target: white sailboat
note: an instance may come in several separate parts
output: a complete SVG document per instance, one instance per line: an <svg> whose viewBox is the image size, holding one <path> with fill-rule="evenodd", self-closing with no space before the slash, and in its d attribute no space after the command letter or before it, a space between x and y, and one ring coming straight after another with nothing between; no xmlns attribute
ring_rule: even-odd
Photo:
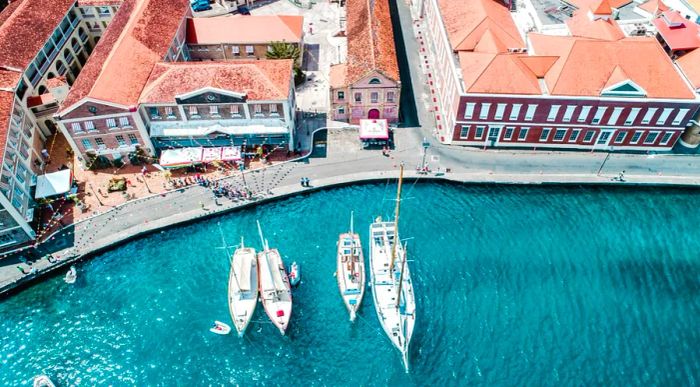
<svg viewBox="0 0 700 387"><path fill-rule="evenodd" d="M345 305L350 315L350 322L354 321L363 298L365 287L365 266L359 234L354 233L353 227L352 214L351 219L350 232L340 234L337 246L337 266L336 277L339 289Z"/></svg>
<svg viewBox="0 0 700 387"><path fill-rule="evenodd" d="M370 279L375 307L379 320L385 332L395 347L401 352L404 365L407 373L409 368L409 347L415 323L416 315L415 297L409 267L406 261L406 248L400 243L399 232L399 219L402 183L403 177L403 164L400 171L394 222L386 222L378 218L370 226Z"/></svg>
<svg viewBox="0 0 700 387"><path fill-rule="evenodd" d="M258 261L260 294L263 306L268 316L275 326L279 329L281 334L284 335L289 324L292 311L292 299L291 288L284 264L280 255L277 249L270 249L266 239L264 239L259 222L258 223L258 229L263 247L263 251L257 254Z"/></svg>
<svg viewBox="0 0 700 387"><path fill-rule="evenodd" d="M242 238L241 243L234 253L232 259L229 277L228 295L230 315L240 338L244 335L255 311L258 301L258 268L255 248L245 246Z"/></svg>

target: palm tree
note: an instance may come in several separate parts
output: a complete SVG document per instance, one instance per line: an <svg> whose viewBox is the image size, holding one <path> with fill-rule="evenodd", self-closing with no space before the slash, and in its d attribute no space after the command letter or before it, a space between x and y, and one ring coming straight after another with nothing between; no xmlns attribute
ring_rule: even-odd
<svg viewBox="0 0 700 387"><path fill-rule="evenodd" d="M303 82L305 77L299 65L301 53L299 47L293 44L282 42L271 42L266 56L267 59L292 59L294 63L294 68L293 66L295 83L297 86Z"/></svg>

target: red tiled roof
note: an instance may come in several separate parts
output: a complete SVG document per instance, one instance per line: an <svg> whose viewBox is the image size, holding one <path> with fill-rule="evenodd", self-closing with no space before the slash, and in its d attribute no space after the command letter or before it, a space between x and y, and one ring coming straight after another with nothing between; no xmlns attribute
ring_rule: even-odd
<svg viewBox="0 0 700 387"><path fill-rule="evenodd" d="M13 70L5 69L0 68L0 89L10 90L14 90L22 75L22 72Z"/></svg>
<svg viewBox="0 0 700 387"><path fill-rule="evenodd" d="M600 14L610 14L613 8L618 9L632 2L634 0L565 0L565 2L570 4L574 6L579 10L588 11L589 9L595 13L596 10L598 10ZM607 1L607 4L600 4Z"/></svg>
<svg viewBox="0 0 700 387"><path fill-rule="evenodd" d="M700 26L691 21L687 20L676 11L665 11L657 18L653 20L658 32L672 51L681 50L691 50L700 47Z"/></svg>
<svg viewBox="0 0 700 387"><path fill-rule="evenodd" d="M135 106L155 64L163 60L181 22L189 11L189 0L125 0L87 62L62 105L61 111L64 111L84 98L88 97L125 106Z"/></svg>
<svg viewBox="0 0 700 387"><path fill-rule="evenodd" d="M348 0L346 4L347 18L346 26L347 32L347 82L352 83L356 82L374 71L378 71L387 77L395 81L399 81L399 73L394 40L394 36L390 13L388 0Z"/></svg>
<svg viewBox="0 0 700 387"><path fill-rule="evenodd" d="M657 15L657 12L661 12L669 10L669 7L661 0L649 0L642 4L637 6L639 8L653 15Z"/></svg>
<svg viewBox="0 0 700 387"><path fill-rule="evenodd" d="M458 54L465 85L465 90L470 93L507 94L520 94L537 95L541 93L537 77L527 65L520 59L521 55L504 53L459 52Z"/></svg>
<svg viewBox="0 0 700 387"><path fill-rule="evenodd" d="M0 112L4 112L0 116L0 154L4 154L5 149L8 135L9 124L14 101L14 92L0 91Z"/></svg>
<svg viewBox="0 0 700 387"><path fill-rule="evenodd" d="M12 67L19 69L25 69L50 37L56 27L71 7L75 0L25 0L12 3L0 13L0 66Z"/></svg>
<svg viewBox="0 0 700 387"><path fill-rule="evenodd" d="M700 49L696 49L680 57L676 62L679 66L685 75L689 80L695 89L700 89Z"/></svg>
<svg viewBox="0 0 700 387"><path fill-rule="evenodd" d="M27 105L29 108L50 103L52 102L56 102L56 100L54 96L49 92L41 95L35 96L31 96L27 98Z"/></svg>
<svg viewBox="0 0 700 387"><path fill-rule="evenodd" d="M625 36L623 32L615 20L611 18L606 19L604 18L591 19L587 11L581 10L577 10L572 18L566 20L566 24L572 36L582 37L605 40L618 40L624 38Z"/></svg>
<svg viewBox="0 0 700 387"><path fill-rule="evenodd" d="M246 60L223 62L180 62L160 63L156 64L139 101L141 103L165 103L175 101L176 96L188 93L208 87L238 92L246 93L249 100L284 100L288 98L292 80L292 70L293 62L290 58L285 60Z"/></svg>
<svg viewBox="0 0 700 387"><path fill-rule="evenodd" d="M300 42L303 34L303 16L267 15L254 16L250 15L239 15L237 16L222 16L206 18L189 18L187 22L187 43L192 44L248 43L289 42Z"/></svg>
<svg viewBox="0 0 700 387"><path fill-rule="evenodd" d="M491 42L487 45L493 49L489 52L505 52L509 48L525 48L525 44L506 6L498 0L438 0L438 4L453 51L475 51L481 40L487 37ZM477 51L486 52L482 49Z"/></svg>
<svg viewBox="0 0 700 387"><path fill-rule="evenodd" d="M329 83L331 88L339 88L347 86L347 80L346 82L347 74L347 64L343 63L339 63L341 64L330 65Z"/></svg>
<svg viewBox="0 0 700 387"><path fill-rule="evenodd" d="M125 0L78 0L78 6L118 6Z"/></svg>
<svg viewBox="0 0 700 387"><path fill-rule="evenodd" d="M596 3L591 4L591 8L590 8L593 14L600 15L611 15L612 13L612 8L610 2L607 0L598 0L598 2Z"/></svg>
<svg viewBox="0 0 700 387"><path fill-rule="evenodd" d="M52 88L62 86L67 84L67 82L64 76L56 76L56 77L49 79L46 81L46 85L49 89Z"/></svg>
<svg viewBox="0 0 700 387"><path fill-rule="evenodd" d="M694 95L656 39L649 37L630 37L614 41L610 41L562 36L555 36L531 33L529 37L534 54L560 57L547 73L544 79L551 95L600 96L612 77L619 81L621 73L645 90L648 98L694 99Z"/></svg>

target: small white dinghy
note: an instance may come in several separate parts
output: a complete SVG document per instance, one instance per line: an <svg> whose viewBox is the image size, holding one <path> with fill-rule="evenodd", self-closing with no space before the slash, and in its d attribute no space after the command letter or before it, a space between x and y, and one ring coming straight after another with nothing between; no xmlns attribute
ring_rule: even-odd
<svg viewBox="0 0 700 387"><path fill-rule="evenodd" d="M34 378L33 382L33 386L36 387L55 387L55 385L47 375L39 375Z"/></svg>
<svg viewBox="0 0 700 387"><path fill-rule="evenodd" d="M230 326L224 323L219 321L215 321L213 327L209 330L213 333L215 333L221 335L225 335L229 334L231 330Z"/></svg>
<svg viewBox="0 0 700 387"><path fill-rule="evenodd" d="M70 284L74 284L76 282L77 278L77 271L74 266L70 266L70 268L66 275L64 279L66 283Z"/></svg>

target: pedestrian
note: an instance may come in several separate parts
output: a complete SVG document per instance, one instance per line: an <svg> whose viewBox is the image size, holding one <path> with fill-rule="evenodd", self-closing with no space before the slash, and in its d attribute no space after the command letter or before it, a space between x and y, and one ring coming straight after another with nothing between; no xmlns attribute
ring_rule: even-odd
<svg viewBox="0 0 700 387"><path fill-rule="evenodd" d="M143 166L141 171L144 176L147 174L147 167L145 166Z"/></svg>
<svg viewBox="0 0 700 387"><path fill-rule="evenodd" d="M23 270L25 269L20 266L16 266L19 271L24 275L28 274Z"/></svg>
<svg viewBox="0 0 700 387"><path fill-rule="evenodd" d="M304 187L305 185L305 178L303 177L301 177L300 182L301 186Z"/></svg>
<svg viewBox="0 0 700 387"><path fill-rule="evenodd" d="M199 201L199 204L202 210L206 209L205 208L205 206L203 202L201 201Z"/></svg>

